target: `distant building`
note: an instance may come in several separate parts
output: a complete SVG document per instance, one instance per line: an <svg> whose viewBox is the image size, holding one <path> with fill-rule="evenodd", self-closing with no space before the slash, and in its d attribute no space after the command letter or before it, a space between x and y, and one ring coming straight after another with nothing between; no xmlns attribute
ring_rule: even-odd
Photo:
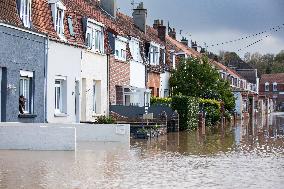
<svg viewBox="0 0 284 189"><path fill-rule="evenodd" d="M260 88L259 92L261 97L264 98L269 99L274 103L274 107L275 107L279 106L283 101L284 103L284 73L280 73L276 74L265 74L261 76L260 84Z"/></svg>

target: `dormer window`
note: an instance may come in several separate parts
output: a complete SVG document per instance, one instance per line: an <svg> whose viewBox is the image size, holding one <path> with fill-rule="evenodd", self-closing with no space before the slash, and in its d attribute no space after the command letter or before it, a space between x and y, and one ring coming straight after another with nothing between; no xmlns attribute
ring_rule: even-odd
<svg viewBox="0 0 284 189"><path fill-rule="evenodd" d="M277 91L277 83L275 81L273 84L273 91Z"/></svg>
<svg viewBox="0 0 284 189"><path fill-rule="evenodd" d="M151 43L149 54L150 52L149 56L150 64L153 65L159 65L159 61L160 55L159 47L152 44Z"/></svg>
<svg viewBox="0 0 284 189"><path fill-rule="evenodd" d="M118 37L115 40L115 57L117 60L126 61L126 48L128 40L125 38L120 36L116 36Z"/></svg>
<svg viewBox="0 0 284 189"><path fill-rule="evenodd" d="M91 19L87 19L86 39L86 44L88 48L95 52L104 53L104 39L103 26L101 23L94 21L96 20Z"/></svg>
<svg viewBox="0 0 284 189"><path fill-rule="evenodd" d="M265 91L269 91L269 83L267 83L269 82L265 83Z"/></svg>
<svg viewBox="0 0 284 189"><path fill-rule="evenodd" d="M20 17L22 21L24 26L29 28L31 25L31 0L21 0L20 3Z"/></svg>
<svg viewBox="0 0 284 189"><path fill-rule="evenodd" d="M54 27L56 31L60 38L64 39L64 15L66 8L60 0L49 0L50 5L51 3L52 14L54 25Z"/></svg>

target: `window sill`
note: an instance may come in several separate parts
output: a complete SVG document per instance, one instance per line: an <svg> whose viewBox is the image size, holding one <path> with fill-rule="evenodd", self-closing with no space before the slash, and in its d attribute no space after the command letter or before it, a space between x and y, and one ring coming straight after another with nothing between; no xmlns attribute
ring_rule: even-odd
<svg viewBox="0 0 284 189"><path fill-rule="evenodd" d="M55 112L54 117L68 117L68 115L64 113L56 113Z"/></svg>
<svg viewBox="0 0 284 189"><path fill-rule="evenodd" d="M20 114L19 113L18 118L36 118L37 116L38 115L30 114Z"/></svg>
<svg viewBox="0 0 284 189"><path fill-rule="evenodd" d="M101 114L95 113L94 113L93 112L92 117L96 118L104 115Z"/></svg>

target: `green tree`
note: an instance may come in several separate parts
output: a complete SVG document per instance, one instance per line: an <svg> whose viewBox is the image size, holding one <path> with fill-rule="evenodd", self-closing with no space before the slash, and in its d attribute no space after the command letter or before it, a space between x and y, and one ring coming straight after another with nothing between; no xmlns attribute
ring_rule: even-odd
<svg viewBox="0 0 284 189"><path fill-rule="evenodd" d="M208 99L215 99L221 101L223 101L227 110L232 111L235 106L235 100L228 81L222 80L217 70L214 69L208 62L208 58L204 57L200 59L196 58L190 58L180 61L178 68L173 73L170 79L170 85L172 89L172 95L181 95L197 97Z"/></svg>

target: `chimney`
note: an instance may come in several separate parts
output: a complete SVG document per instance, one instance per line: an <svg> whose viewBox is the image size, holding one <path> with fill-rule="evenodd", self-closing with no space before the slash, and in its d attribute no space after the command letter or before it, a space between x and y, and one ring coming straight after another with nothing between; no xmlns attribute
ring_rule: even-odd
<svg viewBox="0 0 284 189"><path fill-rule="evenodd" d="M175 28L171 29L170 27L168 33L168 34L171 38L176 39L176 33Z"/></svg>
<svg viewBox="0 0 284 189"><path fill-rule="evenodd" d="M100 0L100 5L103 10L113 17L116 17L117 9L117 4L116 0Z"/></svg>
<svg viewBox="0 0 284 189"><path fill-rule="evenodd" d="M146 25L147 13L147 9L144 9L144 7L143 2L141 2L136 9L133 10L133 15L132 13L133 17L134 23L142 32L146 33Z"/></svg>
<svg viewBox="0 0 284 189"><path fill-rule="evenodd" d="M188 40L184 37L182 37L181 43L187 47L188 47Z"/></svg>
<svg viewBox="0 0 284 189"><path fill-rule="evenodd" d="M160 20L154 20L153 28L156 29L158 29L158 26L160 26Z"/></svg>
<svg viewBox="0 0 284 189"><path fill-rule="evenodd" d="M193 48L196 52L197 50L197 44L195 40L195 42L191 41L191 48Z"/></svg>
<svg viewBox="0 0 284 189"><path fill-rule="evenodd" d="M163 25L163 20L154 20L154 22L153 26L156 30L157 28L158 34L158 38L159 36L160 40L165 41L166 35L166 26Z"/></svg>

